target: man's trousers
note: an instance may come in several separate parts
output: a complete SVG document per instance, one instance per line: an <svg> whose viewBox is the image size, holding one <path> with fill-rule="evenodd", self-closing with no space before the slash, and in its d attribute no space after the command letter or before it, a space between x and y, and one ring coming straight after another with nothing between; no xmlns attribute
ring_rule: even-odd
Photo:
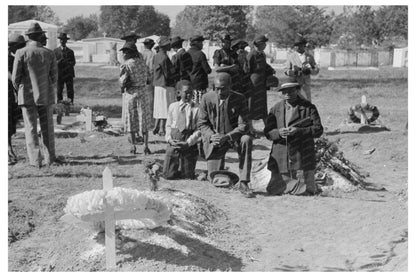
<svg viewBox="0 0 416 277"><path fill-rule="evenodd" d="M224 169L225 163L225 155L229 148L233 147L237 151L239 159L239 169L240 181L246 182L250 182L250 178L252 162L252 138L247 135L243 135L238 142L234 143L237 145L229 146L230 147L224 146L218 148L214 148L213 152L207 162L208 175L209 177L211 172Z"/></svg>
<svg viewBox="0 0 416 277"><path fill-rule="evenodd" d="M64 86L66 83L67 96L68 100L69 98L72 103L74 102L74 93L73 78L71 78L63 80L58 78L57 87L57 98L58 102L62 100L63 100L63 92Z"/></svg>
<svg viewBox="0 0 416 277"><path fill-rule="evenodd" d="M55 159L54 127L53 122L53 105L46 105L44 106L21 106L24 121L26 144L30 165L37 166L42 166L42 159L44 159L46 164L51 164ZM39 142L37 127L37 120L38 116L41 129L42 146Z"/></svg>

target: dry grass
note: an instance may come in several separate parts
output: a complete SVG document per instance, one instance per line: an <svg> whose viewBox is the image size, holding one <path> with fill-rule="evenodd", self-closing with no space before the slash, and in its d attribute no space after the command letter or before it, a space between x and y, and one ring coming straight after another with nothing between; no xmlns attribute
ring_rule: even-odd
<svg viewBox="0 0 416 277"><path fill-rule="evenodd" d="M49 260L50 239L65 235L59 228L58 218L63 214L62 210L69 196L88 190L102 187L101 173L107 165L111 168L114 178L115 186L143 189L147 189L144 178L142 162L145 157L141 154L133 155L129 153L129 144L126 137L114 137L99 133L86 134L82 142L79 137L55 140L57 154L65 159L64 165L39 169L29 167L26 158L25 140L21 137L13 140L20 161L17 165L9 167L8 196L12 206L21 211L15 215L23 217L32 211L36 211L30 218L35 228L26 230L20 224L19 218L9 218L9 227L18 229L22 227L27 234L9 247L9 271L22 271L35 270L42 259ZM346 117L346 110L350 105L358 103L362 94L366 95L369 102L379 108L383 121L393 131L371 134L340 134L329 136L331 140L341 139L340 149L345 150L346 157L371 173L372 182L400 191L407 185L407 135L402 132L408 118L407 104L408 99L407 69L382 68L378 71L330 71L322 69L320 74L312 79L312 99L317 106L327 133L335 129ZM264 209L272 212L272 205L282 205L274 208L280 211L279 216L292 211L314 211L318 214L329 209L324 205L342 205L342 200L333 201L327 198L320 198L320 201L288 198L282 198L280 202L266 197L256 200L256 209L251 209L248 201L232 191L213 190L206 182L196 181L180 181L169 183L178 189L213 200L225 198L215 204L224 205L229 209L249 210ZM118 87L118 68L76 67L75 93L76 102L91 106L96 110L100 109L112 116L121 116L121 98ZM384 206L370 211L370 205L382 205L369 202L360 202L356 205L367 205L370 212L367 218L363 215L365 209L352 210L355 216L347 227L358 221L359 228L369 220L377 220L372 212L381 211L397 210L397 206ZM151 136L150 148L154 153L153 158L162 164L166 145L162 138ZM247 233L236 234L236 240L229 243L239 257L245 257L245 247L254 243L255 239L246 237L241 242L237 239ZM267 155L269 142L265 139L255 140L253 156ZM140 270L165 270L164 264L156 263L143 259L139 265L145 267ZM266 214L253 216L246 224L271 225L270 220ZM326 222L331 216L319 218L317 229L323 229L322 234L336 234ZM348 200L343 209L336 210L338 218L349 215L347 209L354 200ZM73 269L67 269L63 263L60 268L64 270L93 270L95 265L78 265ZM237 170L238 161L233 152L232 157L227 157L227 166L231 165L231 170ZM278 93L270 91L269 96L269 106L280 100ZM378 149L370 156L363 156L360 152L374 146ZM275 264L263 264L262 270L277 270ZM175 266L169 265L168 270L187 270L186 266ZM197 167L198 172L205 169L205 161L199 161ZM298 234L299 243L304 239L310 241L307 235ZM314 207L318 202L321 206L319 211ZM383 227L395 225L388 221ZM232 205L226 206L230 199L234 201ZM283 76L280 70L276 76ZM389 230L379 229L387 234ZM142 145L138 152L143 153ZM18 227L12 224L16 220ZM313 217L305 218L306 222Z"/></svg>

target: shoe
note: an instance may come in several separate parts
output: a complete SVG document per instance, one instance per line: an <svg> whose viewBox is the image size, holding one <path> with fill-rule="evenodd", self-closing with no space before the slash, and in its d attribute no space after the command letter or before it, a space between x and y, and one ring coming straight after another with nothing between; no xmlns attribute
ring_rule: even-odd
<svg viewBox="0 0 416 277"><path fill-rule="evenodd" d="M149 148L146 147L144 150L144 154L147 155L151 155L152 153Z"/></svg>
<svg viewBox="0 0 416 277"><path fill-rule="evenodd" d="M156 129L152 129L154 130L152 131L153 135L157 135L159 133L159 129L158 128L154 128Z"/></svg>
<svg viewBox="0 0 416 277"><path fill-rule="evenodd" d="M245 198L254 198L255 196L253 192L253 190L249 189L248 184L244 182L240 182L240 184L239 188L240 192L244 195Z"/></svg>
<svg viewBox="0 0 416 277"><path fill-rule="evenodd" d="M159 131L158 135L163 137L164 135L165 137L165 132L163 131Z"/></svg>

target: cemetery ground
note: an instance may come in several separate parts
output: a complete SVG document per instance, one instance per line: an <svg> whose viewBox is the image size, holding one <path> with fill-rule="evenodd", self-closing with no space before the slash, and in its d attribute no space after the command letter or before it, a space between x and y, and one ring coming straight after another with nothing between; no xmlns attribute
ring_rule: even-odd
<svg viewBox="0 0 416 277"><path fill-rule="evenodd" d="M238 190L216 188L206 181L166 181L161 179L160 186L175 192L191 207L187 214L190 224L174 220L168 225L151 230L123 231L117 235L116 271L408 271L408 138L406 126L408 119L408 82L407 69L381 68L377 70L322 70L312 81L312 98L319 111L327 139L337 141L346 158L370 174L365 188L349 193L340 191L322 196L305 197L289 195L278 197L259 192L254 199L244 198ZM102 172L107 165L113 173L115 186L148 191L148 185L144 182L143 145L137 155L130 154L127 136L113 136L100 132L90 132L81 137L56 137L56 153L65 161L62 165L39 169L27 166L24 136L18 134L13 140L20 162L8 168L9 238L8 259L9 271L105 271L104 236L60 221L68 197L85 191L102 188ZM121 97L117 83L118 69L95 66L76 66L75 92L75 110L84 104L103 112L108 117L121 117ZM359 103L362 95L367 95L367 102L378 107L382 121L391 131L371 132L340 132L349 106ZM271 143L263 137L254 141L253 164L269 155ZM151 157L163 164L165 146L164 138L150 135L150 148L154 153ZM225 163L233 172L238 172L238 160L236 152L229 152ZM269 108L278 100L278 92L269 91ZM197 173L206 169L204 161L198 160ZM370 155L365 151L376 148ZM278 78L284 75L278 70Z"/></svg>

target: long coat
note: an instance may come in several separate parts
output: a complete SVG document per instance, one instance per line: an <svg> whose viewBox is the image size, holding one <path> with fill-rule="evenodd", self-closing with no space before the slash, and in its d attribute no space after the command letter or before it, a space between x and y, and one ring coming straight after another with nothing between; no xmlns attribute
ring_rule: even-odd
<svg viewBox="0 0 416 277"><path fill-rule="evenodd" d="M190 80L189 72L190 73L192 69L192 59L189 53L187 52L182 48L177 51L177 53L173 55L171 60L172 62L173 67L175 71L175 83L176 83L181 80Z"/></svg>
<svg viewBox="0 0 416 277"><path fill-rule="evenodd" d="M285 101L279 102L272 107L268 115L264 132L267 138L273 141L273 143L269 159L268 166L269 170L277 170L282 173L288 172L288 170L311 170L315 169L316 161L315 161L314 138L320 137L323 132L323 127L316 106L308 101L298 98L295 105L298 105L298 112L289 123L289 126L303 119L311 118L297 126L299 131L294 136L288 137L286 147L286 139L279 137L281 136L273 137L268 133L274 129L278 129L286 127L285 122ZM290 159L290 167L288 161Z"/></svg>
<svg viewBox="0 0 416 277"><path fill-rule="evenodd" d="M228 112L225 115L225 133L231 137L233 141L237 141L248 131L248 111L245 98L242 94L232 91L231 90L230 94L223 104L224 105L224 110ZM218 133L218 117L219 99L217 93L213 91L211 91L202 96L199 114L198 127L201 131L204 150L206 157L209 157L213 150L212 144L210 142L210 138L213 134Z"/></svg>
<svg viewBox="0 0 416 277"><path fill-rule="evenodd" d="M51 105L56 103L55 96L56 92L55 89L57 78L57 63L53 51L46 48L39 42L33 41L29 41L25 47L16 51L14 63L13 67L12 80L14 86L18 91L18 105Z"/></svg>
<svg viewBox="0 0 416 277"><path fill-rule="evenodd" d="M267 115L267 93L266 80L268 76L273 74L274 72L273 68L266 62L266 57L264 53L256 50L257 49L252 49L250 53L247 56L247 70L250 75L250 79L252 83L253 89L249 99L248 100L249 106L249 110L251 119L264 119Z"/></svg>
<svg viewBox="0 0 416 277"><path fill-rule="evenodd" d="M191 57L192 61L192 68L190 74L189 72L190 77L194 90L203 90L207 89L208 85L208 75L212 72L211 68L208 63L206 56L203 51L193 46L191 46L188 52Z"/></svg>

